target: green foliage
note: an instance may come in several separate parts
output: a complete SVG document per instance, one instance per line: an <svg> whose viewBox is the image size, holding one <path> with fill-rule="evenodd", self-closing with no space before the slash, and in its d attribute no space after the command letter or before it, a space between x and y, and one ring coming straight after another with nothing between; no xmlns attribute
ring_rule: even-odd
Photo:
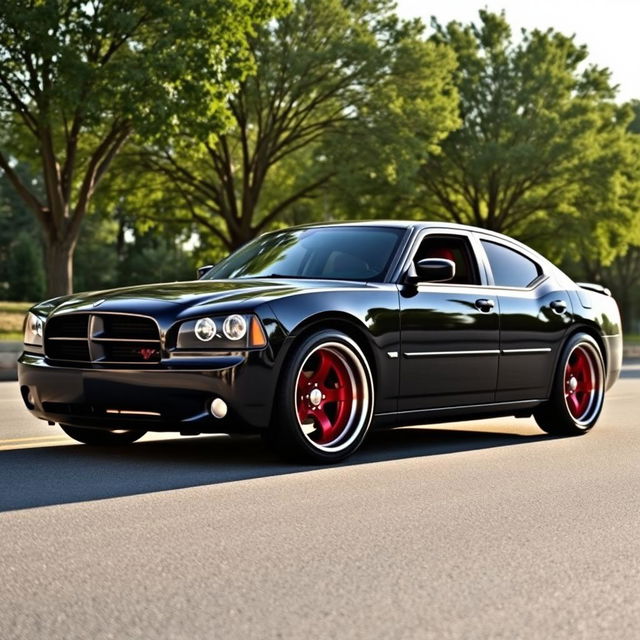
<svg viewBox="0 0 640 640"><path fill-rule="evenodd" d="M401 22L390 0L362 0L354 3L337 0L296 0L291 13L258 29L250 43L256 59L256 73L243 80L228 102L233 123L223 135L215 136L215 121L207 137L187 137L169 146L148 149L146 165L167 176L167 195L180 194L193 219L228 248L234 248L283 220L324 218L329 208L333 217L337 199L345 207L356 196L370 200L374 194L389 195L392 184L401 192L408 178L455 124L456 93L450 78L455 63L448 48L423 41L420 21ZM362 213L362 202L350 209ZM349 198L335 198L340 194L349 194Z"/></svg>
<svg viewBox="0 0 640 640"><path fill-rule="evenodd" d="M640 134L640 100L634 100L630 102L630 107L633 112L633 119L629 125L629 131L636 134Z"/></svg>
<svg viewBox="0 0 640 640"><path fill-rule="evenodd" d="M159 233L157 229L145 231L135 228L131 223L132 218L121 209L109 216L104 214L88 215L75 256L74 289L79 291L96 290L154 282L194 279L196 266L192 253L184 248L185 238L167 233Z"/></svg>
<svg viewBox="0 0 640 640"><path fill-rule="evenodd" d="M235 0L231 2L212 2L208 0L141 0L135 3L74 0L6 0L0 4L0 118L6 126L0 139L0 168L41 224L45 246L49 293L67 293L71 287L70 262L87 208L101 179L133 132L147 139L169 139L178 132L218 132L228 121L226 97L253 66L247 41L256 26L284 8L284 0ZM41 171L43 190L35 189L14 171L11 158L19 158Z"/></svg>
<svg viewBox="0 0 640 640"><path fill-rule="evenodd" d="M40 243L34 240L32 235L24 231L18 234L11 248L7 264L7 274L9 286L7 292L7 299L17 301L41 300L43 296L45 287L45 280Z"/></svg>
<svg viewBox="0 0 640 640"><path fill-rule="evenodd" d="M422 182L425 190L424 211L428 216L472 224L515 235L558 258L569 253L591 256L607 263L626 248L638 201L638 168L631 136L626 130L631 118L631 110L614 105L608 70L585 65L587 48L575 44L573 39L551 30L523 32L521 41L514 43L505 16L480 11L480 24L465 26L455 22L444 27L435 21L433 41L453 47L459 63L456 81L460 94L460 113L464 125L442 144L443 154L432 156L422 169Z"/></svg>
<svg viewBox="0 0 640 640"><path fill-rule="evenodd" d="M268 19L286 4L280 0L234 0L233 4L203 0L140 0L134 3L73 0L44 0L34 3L17 0L4 0L0 9L0 75L7 80L0 94L9 112L16 112L10 91L18 88L28 110L37 120L54 128L60 121L77 113L81 115L83 129L90 130L114 119L130 121L137 132L149 136L164 135L184 130L185 126L219 127L226 119L225 98L251 68L252 63L246 40L256 24Z"/></svg>
<svg viewBox="0 0 640 640"><path fill-rule="evenodd" d="M24 289L25 277L35 283L44 278L42 262L42 244L40 232L37 223L25 205L8 183L4 176L0 180L0 300L13 299L35 300L39 297L34 293L43 293L37 285L32 296L21 292L20 297L12 298L16 293ZM24 244L29 244L25 267L20 274L18 254L25 251ZM33 180L24 166L19 166L15 169L26 180ZM13 281L17 273L20 282Z"/></svg>

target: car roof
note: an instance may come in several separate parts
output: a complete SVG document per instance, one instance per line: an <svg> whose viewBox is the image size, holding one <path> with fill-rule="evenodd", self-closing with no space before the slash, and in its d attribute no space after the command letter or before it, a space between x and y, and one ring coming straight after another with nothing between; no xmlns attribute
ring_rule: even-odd
<svg viewBox="0 0 640 640"><path fill-rule="evenodd" d="M312 223L290 227L294 229L303 229L344 226L349 227L366 227L411 229L419 231L429 229L475 232L507 242L513 247L521 250L536 260L546 265L547 269L567 277L562 271L537 251L513 237L483 228L474 226L442 221L406 220L381 219L381 220L346 221L332 221Z"/></svg>
<svg viewBox="0 0 640 640"><path fill-rule="evenodd" d="M477 232L492 236L496 238L502 238L522 245L530 250L531 249L517 240L509 236L484 228L463 224L440 221L408 220L382 219L378 220L348 221L331 221L311 223L289 227L295 229L302 229L345 226L350 227L387 227L408 229L410 228L422 230L431 228L470 231Z"/></svg>

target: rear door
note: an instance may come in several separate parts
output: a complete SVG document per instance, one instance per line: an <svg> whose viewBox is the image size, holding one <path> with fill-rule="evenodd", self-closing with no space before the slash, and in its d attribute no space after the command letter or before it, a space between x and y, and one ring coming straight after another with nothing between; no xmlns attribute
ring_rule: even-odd
<svg viewBox="0 0 640 640"><path fill-rule="evenodd" d="M545 273L535 254L529 253L521 246L488 235L478 234L481 250L479 254L481 259L485 259L490 284L487 294L498 301L500 313L500 361L496 397L497 402L543 399L547 397L554 372L555 363L567 330L572 321L570 296L555 281L552 275Z"/></svg>

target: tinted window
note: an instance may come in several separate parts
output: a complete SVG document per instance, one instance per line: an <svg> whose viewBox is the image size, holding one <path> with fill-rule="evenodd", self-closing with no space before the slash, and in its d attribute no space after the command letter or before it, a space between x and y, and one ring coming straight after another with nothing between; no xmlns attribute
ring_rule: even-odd
<svg viewBox="0 0 640 640"><path fill-rule="evenodd" d="M482 244L487 254L490 265L493 275L496 286L520 287L528 287L541 273L539 266L531 260L523 255L502 245L483 240Z"/></svg>
<svg viewBox="0 0 640 640"><path fill-rule="evenodd" d="M476 265L469 242L466 238L459 236L429 235L422 241L414 258L414 262L427 258L443 258L453 261L456 267L454 278L447 282L461 284L479 284Z"/></svg>
<svg viewBox="0 0 640 640"><path fill-rule="evenodd" d="M304 229L293 229L267 234L255 240L234 253L210 270L204 278L208 279L220 279L282 277L379 281L383 278L405 229L356 226L336 226Z"/></svg>

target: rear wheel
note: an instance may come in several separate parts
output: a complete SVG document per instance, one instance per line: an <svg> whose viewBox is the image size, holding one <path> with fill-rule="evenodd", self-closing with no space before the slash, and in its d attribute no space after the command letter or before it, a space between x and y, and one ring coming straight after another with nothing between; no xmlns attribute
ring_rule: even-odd
<svg viewBox="0 0 640 640"><path fill-rule="evenodd" d="M108 445L124 445L132 443L141 438L147 432L139 430L108 430L84 428L60 424L63 431L73 439L85 444L101 446Z"/></svg>
<svg viewBox="0 0 640 640"><path fill-rule="evenodd" d="M589 431L595 424L601 412L604 398L605 374L603 359L597 342L587 334L577 334L570 338L564 349L555 375L550 399L533 413L539 426L548 433L556 435L578 435Z"/></svg>
<svg viewBox="0 0 640 640"><path fill-rule="evenodd" d="M286 367L280 386L272 432L276 446L289 457L310 462L323 463L337 462L352 454L361 444L369 427L373 410L373 384L369 364L357 343L344 334L334 331L322 331L307 338L300 344Z"/></svg>

